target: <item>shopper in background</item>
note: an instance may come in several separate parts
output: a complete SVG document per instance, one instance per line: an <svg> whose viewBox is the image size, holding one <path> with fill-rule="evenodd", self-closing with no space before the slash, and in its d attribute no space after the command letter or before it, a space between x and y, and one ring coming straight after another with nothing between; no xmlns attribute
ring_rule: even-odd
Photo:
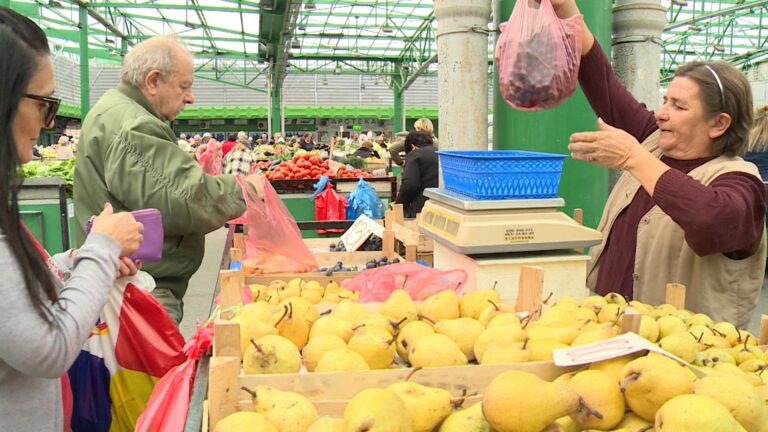
<svg viewBox="0 0 768 432"><path fill-rule="evenodd" d="M226 157L231 150L238 144L237 137L237 133L229 133L227 136L227 140L223 142L221 148L223 157L227 158Z"/></svg>
<svg viewBox="0 0 768 432"><path fill-rule="evenodd" d="M191 146L194 150L197 150L202 144L202 138L199 134L195 134L192 139Z"/></svg>
<svg viewBox="0 0 768 432"><path fill-rule="evenodd" d="M155 278L157 288L152 292L177 324L181 321L183 313L183 299L190 278L199 268L204 254L206 234L223 226L226 221L242 214L245 209L243 195L234 177L229 175L211 176L205 174L198 164L179 149L173 132L166 123L173 120L186 105L194 102L192 87L194 70L191 55L180 41L172 37L162 36L151 38L132 48L124 58L120 82L116 88L110 90L91 108L82 125L80 156L77 160L75 172L75 195L76 235L79 242L83 240L85 223L91 215L97 214L104 202L110 202L119 210L159 209L163 216L164 241L162 262L144 264L144 269Z"/></svg>
<svg viewBox="0 0 768 432"><path fill-rule="evenodd" d="M135 273L138 265L124 258L137 250L141 241L142 226L128 213L113 213L110 205L101 210L85 243L78 251L55 255L49 265L43 250L21 223L18 205L19 180L17 173L21 165L31 160L34 146L42 129L52 126L61 99L54 98L54 71L45 34L34 22L7 8L0 8L0 50L5 53L0 62L0 159L0 266L3 275L0 281L0 419L0 431L62 431L68 423L71 411L65 413L61 379L75 360L106 302L114 280L118 277ZM66 279L63 283L50 272L57 264Z"/></svg>
<svg viewBox="0 0 768 432"><path fill-rule="evenodd" d="M63 160L68 160L74 157L74 153L72 149L69 145L70 142L68 136L61 136L58 141L58 147L56 150L56 159Z"/></svg>
<svg viewBox="0 0 768 432"><path fill-rule="evenodd" d="M247 176L252 171L252 165L255 161L253 154L249 147L239 143L238 142L224 158L223 163L224 167L223 174ZM256 170L257 173L261 174L261 170Z"/></svg>
<svg viewBox="0 0 768 432"><path fill-rule="evenodd" d="M361 159L365 159L371 157L375 158L379 158L379 155L373 149L373 143L368 140L364 140L361 145L356 151L351 154L351 156L360 157Z"/></svg>
<svg viewBox="0 0 768 432"><path fill-rule="evenodd" d="M309 151L313 150L315 146L315 144L312 138L312 134L310 133L307 133L303 134L302 138L298 143L300 148Z"/></svg>
<svg viewBox="0 0 768 432"><path fill-rule="evenodd" d="M669 281L687 285L686 307L692 311L706 313L716 321L725 320L745 329L757 304L762 285L766 259L764 189L757 168L740 157L746 149L753 118L751 88L743 74L725 62L692 62L678 68L658 111L652 112L634 98L616 77L602 49L585 24L579 82L598 118L598 131L577 133L571 135L569 149L574 158L605 167L624 171L608 199L598 228L603 234L603 243L590 249L591 259L587 285L599 294L617 291L626 297L657 305L665 302L664 288ZM562 19L579 13L575 0L555 0L553 4Z"/></svg>
<svg viewBox="0 0 768 432"><path fill-rule="evenodd" d="M421 211L427 199L423 194L424 188L438 187L439 179L439 160L430 133L413 131L409 133L405 140L405 145L413 149L406 157L401 186L396 198L396 202L403 204L406 217L413 218Z"/></svg>
<svg viewBox="0 0 768 432"><path fill-rule="evenodd" d="M419 132L425 132L432 137L433 144L436 148L439 147L439 143L434 133L434 128L433 124L431 120L427 118L419 118L414 124L414 129Z"/></svg>
<svg viewBox="0 0 768 432"><path fill-rule="evenodd" d="M395 135L396 141L389 148L390 157L393 162L400 166L404 166L405 143L405 139L409 133L408 131L400 131Z"/></svg>
<svg viewBox="0 0 768 432"><path fill-rule="evenodd" d="M762 104L754 109L754 122L750 133L749 144L744 159L755 164L758 168L762 179L764 183L768 180L768 105Z"/></svg>
<svg viewBox="0 0 768 432"><path fill-rule="evenodd" d="M188 143L187 139L186 134L182 133L179 138L178 143L179 148L186 152L190 152L193 151L192 146Z"/></svg>

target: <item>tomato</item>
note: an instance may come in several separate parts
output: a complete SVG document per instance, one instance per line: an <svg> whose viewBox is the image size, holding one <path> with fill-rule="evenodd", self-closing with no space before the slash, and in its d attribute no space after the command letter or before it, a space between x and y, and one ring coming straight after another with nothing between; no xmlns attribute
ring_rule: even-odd
<svg viewBox="0 0 768 432"><path fill-rule="evenodd" d="M278 180L284 180L285 178L285 176L283 174L279 173L274 173L276 174L272 175L271 179Z"/></svg>

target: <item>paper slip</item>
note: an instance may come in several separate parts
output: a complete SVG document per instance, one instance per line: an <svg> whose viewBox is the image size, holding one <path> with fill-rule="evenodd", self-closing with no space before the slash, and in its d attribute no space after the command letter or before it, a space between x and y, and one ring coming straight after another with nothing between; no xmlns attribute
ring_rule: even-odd
<svg viewBox="0 0 768 432"><path fill-rule="evenodd" d="M384 227L375 221L364 215L360 215L353 224L340 238L345 247L346 251L350 252L355 251L373 234L383 238L384 234Z"/></svg>

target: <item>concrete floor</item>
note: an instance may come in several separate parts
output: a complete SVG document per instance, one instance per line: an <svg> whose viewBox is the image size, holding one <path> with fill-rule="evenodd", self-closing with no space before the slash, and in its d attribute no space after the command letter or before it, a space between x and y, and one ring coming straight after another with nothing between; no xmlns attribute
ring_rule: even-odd
<svg viewBox="0 0 768 432"><path fill-rule="evenodd" d="M194 274L190 281L189 287L185 299L184 318L180 326L181 331L185 338L189 338L194 332L196 322L204 323L208 318L211 311L212 298L227 232L225 227L206 235L206 251L203 262L198 272ZM768 314L768 279L764 284L759 304L750 324L748 330L757 336L759 329L760 314Z"/></svg>

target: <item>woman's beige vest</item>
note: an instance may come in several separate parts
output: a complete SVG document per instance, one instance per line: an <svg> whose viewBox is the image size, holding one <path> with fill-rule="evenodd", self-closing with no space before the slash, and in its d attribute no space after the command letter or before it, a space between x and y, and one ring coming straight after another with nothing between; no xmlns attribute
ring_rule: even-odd
<svg viewBox="0 0 768 432"><path fill-rule="evenodd" d="M665 288L667 283L680 283L686 285L686 308L692 311L705 313L716 321L728 321L742 328L746 328L758 302L762 286L766 262L766 236L765 229L754 254L746 259L732 260L721 254L698 256L686 243L684 230L657 206L654 206L641 220L638 227L633 290L634 299L654 305L665 303ZM616 218L630 203L641 186L633 176L625 172L614 187L607 201L598 229L606 240ZM722 155L691 171L688 175L706 186L721 174L735 171L748 173L760 178L757 167L740 158ZM587 286L594 291L604 243L590 249L591 261L587 277ZM658 131L643 142L644 147L660 158L662 153L658 146Z"/></svg>

